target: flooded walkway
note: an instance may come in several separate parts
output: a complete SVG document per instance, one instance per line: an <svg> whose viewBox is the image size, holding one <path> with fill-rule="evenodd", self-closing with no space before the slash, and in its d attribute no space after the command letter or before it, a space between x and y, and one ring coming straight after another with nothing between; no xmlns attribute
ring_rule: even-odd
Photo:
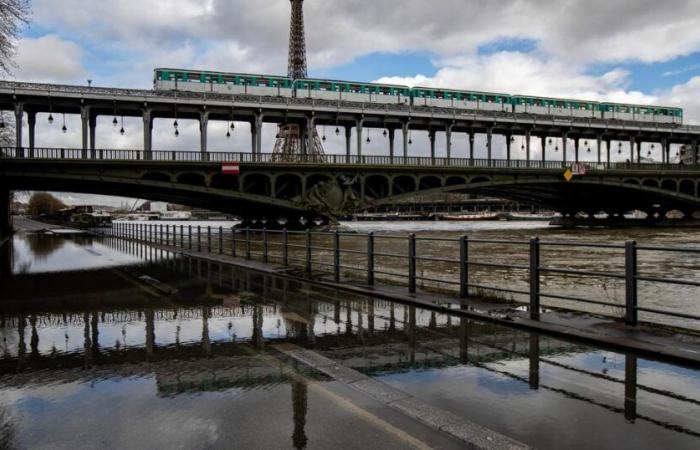
<svg viewBox="0 0 700 450"><path fill-rule="evenodd" d="M231 448L340 448L462 448L448 424L472 424L495 437L508 436L513 444L545 448L696 448L700 442L700 371L643 358L633 353L623 354L438 311L320 287L202 259L178 255L115 239L26 233L16 236L2 248L3 269L0 299L0 446L22 448ZM416 412L418 404L451 418L442 428ZM398 402L415 399L413 409L402 411ZM382 392L393 392L396 398L384 398Z"/></svg>

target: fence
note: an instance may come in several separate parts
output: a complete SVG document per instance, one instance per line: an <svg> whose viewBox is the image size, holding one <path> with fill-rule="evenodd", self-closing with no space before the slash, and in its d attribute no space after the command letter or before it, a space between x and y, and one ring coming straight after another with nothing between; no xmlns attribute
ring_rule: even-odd
<svg viewBox="0 0 700 450"><path fill-rule="evenodd" d="M292 164L377 165L426 166L511 169L539 169L562 170L569 167L573 161L505 159L459 158L396 156L358 155L296 155L282 159L279 155L268 153L180 151L156 150L150 151L140 150L100 149L95 150L62 148L28 148L0 147L0 157L28 159L71 160L191 162L217 163L235 161L243 163L270 164ZM604 162L598 163L589 161L581 163L589 170L700 170L700 165L657 163Z"/></svg>
<svg viewBox="0 0 700 450"><path fill-rule="evenodd" d="M690 304L677 306L675 310L640 304L640 283L655 285L647 298L660 291L658 286L700 288L700 281L653 274L640 273L640 267L649 268L640 264L640 253L664 253L699 259L684 262L686 269L700 271L700 248L665 247L640 245L633 241L620 244L531 240L503 240L473 239L466 236L451 238L377 234L251 229L154 224L137 224L117 222L109 229L98 229L101 234L200 252L224 254L299 269L308 277L325 275L337 282L350 280L372 286L380 279L383 283L407 287L409 294L417 293L419 285L427 291L438 288L444 291L451 291L463 298L494 293L511 296L509 301L526 305L532 319L538 319L543 309L551 308L597 313L623 319L628 325L637 325L640 313L645 313L653 323L656 317L686 320L696 326L699 318L696 292L690 295ZM580 292L580 279L594 279L597 286L603 280L612 280L620 285L624 297L618 301L565 293L566 288ZM556 260L553 251L557 249L567 255L579 249L595 250L598 260L583 259L584 268L571 267L572 263L546 264L546 260ZM590 265L598 265L613 258L620 259L620 267L608 270L589 270ZM505 260L499 262L485 261L485 256L499 252ZM483 273L497 274L489 285L481 281ZM522 250L522 260L518 261L516 249ZM682 267L679 260L674 267Z"/></svg>

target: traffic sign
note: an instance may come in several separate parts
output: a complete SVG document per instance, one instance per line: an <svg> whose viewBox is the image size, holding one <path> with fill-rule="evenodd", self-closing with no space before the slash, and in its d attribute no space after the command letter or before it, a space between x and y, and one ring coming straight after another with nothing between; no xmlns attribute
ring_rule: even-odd
<svg viewBox="0 0 700 450"><path fill-rule="evenodd" d="M568 182L569 182L573 179L574 175L572 171L569 169L567 169L564 173L563 175L565 180Z"/></svg>
<svg viewBox="0 0 700 450"><path fill-rule="evenodd" d="M223 162L222 165L222 174L227 175L239 175L240 173L240 163L238 162Z"/></svg>
<svg viewBox="0 0 700 450"><path fill-rule="evenodd" d="M571 171L573 175L578 176L582 176L586 175L587 171L587 168L585 164L581 163L574 163L573 165L572 163Z"/></svg>

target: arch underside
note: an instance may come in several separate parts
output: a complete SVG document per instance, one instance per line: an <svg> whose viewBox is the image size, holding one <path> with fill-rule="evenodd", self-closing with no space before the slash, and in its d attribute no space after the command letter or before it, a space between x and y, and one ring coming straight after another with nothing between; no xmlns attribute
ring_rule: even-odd
<svg viewBox="0 0 700 450"><path fill-rule="evenodd" d="M165 202L184 205L195 208L216 211L242 217L265 218L299 216L307 216L308 212L289 201L248 193L181 184L175 184L149 180L70 178L11 176L5 178L6 185L12 190L51 191L114 196Z"/></svg>
<svg viewBox="0 0 700 450"><path fill-rule="evenodd" d="M538 181L500 182L483 182L449 186L421 191L417 193L449 192L454 193L467 193L527 203L554 210L566 214L574 214L580 212L593 213L604 212L610 214L622 214L636 210L652 213L676 210L681 211L689 215L700 210L700 198L695 196L652 187L621 183L577 182L550 181L536 180ZM382 199L379 203L387 205L406 198L406 194Z"/></svg>

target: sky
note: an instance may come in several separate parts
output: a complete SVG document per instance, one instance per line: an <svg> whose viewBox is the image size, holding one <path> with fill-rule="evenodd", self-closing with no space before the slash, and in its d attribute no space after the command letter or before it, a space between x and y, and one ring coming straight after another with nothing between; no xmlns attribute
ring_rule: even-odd
<svg viewBox="0 0 700 450"><path fill-rule="evenodd" d="M304 5L310 76L511 93L684 107L687 122L700 123L700 0L407 0L306 0ZM151 88L155 66L273 74L286 74L290 7L289 0L122 0L109 2L89 0L33 0L31 21L17 47L15 80L83 84L89 79L97 86ZM109 116L98 122L98 148L139 148L142 142L140 119L125 119L126 134L121 136ZM155 123L154 146L158 149L196 150L199 140L197 123L181 123L181 137L175 138L170 122ZM79 118L67 116L68 133L60 133L62 117L51 126L46 123L37 128L37 146L80 146ZM210 123L210 150L249 150L249 125L240 123L231 139L226 139L226 123ZM318 130L327 136L326 149L329 154L344 152L344 141L331 130ZM380 129L374 131L365 153L388 154ZM427 137L416 132L412 153L423 156L427 150ZM272 150L275 128L266 125L263 146ZM466 136L453 137L456 154L466 151ZM658 148L649 148L653 158L659 159Z"/></svg>

